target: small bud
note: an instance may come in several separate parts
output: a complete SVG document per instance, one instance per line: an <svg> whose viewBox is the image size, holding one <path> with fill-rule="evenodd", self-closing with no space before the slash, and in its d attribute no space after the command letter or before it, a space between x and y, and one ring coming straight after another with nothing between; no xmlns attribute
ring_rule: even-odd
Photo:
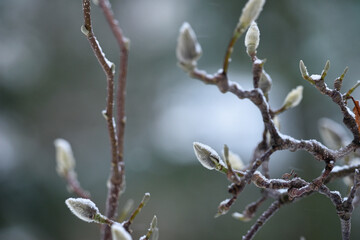
<svg viewBox="0 0 360 240"><path fill-rule="evenodd" d="M100 215L98 208L96 206L91 200L82 198L68 198L65 202L68 207L74 215L75 215L82 220L88 222L94 222L97 215Z"/></svg>
<svg viewBox="0 0 360 240"><path fill-rule="evenodd" d="M309 74L305 65L304 64L304 63L301 59L299 65L300 71L301 73L303 78L306 79L309 77Z"/></svg>
<svg viewBox="0 0 360 240"><path fill-rule="evenodd" d="M143 205L146 205L150 199L150 193L145 193L143 198L142 201Z"/></svg>
<svg viewBox="0 0 360 240"><path fill-rule="evenodd" d="M151 230L152 229L155 229L157 226L157 218L155 214L150 225Z"/></svg>
<svg viewBox="0 0 360 240"><path fill-rule="evenodd" d="M264 71L266 70L263 70L261 75L260 77L259 84L259 88L264 92L262 93L266 94L270 91L272 84L272 80L270 76Z"/></svg>
<svg viewBox="0 0 360 240"><path fill-rule="evenodd" d="M81 31L84 35L88 37L90 33L90 32L83 24L81 27Z"/></svg>
<svg viewBox="0 0 360 240"><path fill-rule="evenodd" d="M248 218L250 217L244 215L244 214L238 212L234 212L232 215L232 217L238 220L245 222L247 222L251 220L251 218Z"/></svg>
<svg viewBox="0 0 360 240"><path fill-rule="evenodd" d="M54 142L55 147L56 151L56 159L57 165L56 169L59 175L64 176L66 176L69 172L74 170L75 166L75 161L71 147L70 143L67 141L63 139L56 139Z"/></svg>
<svg viewBox="0 0 360 240"><path fill-rule="evenodd" d="M228 212L230 208L229 203L232 200L230 199L226 199L220 203L218 207L218 212L215 214L215 218L220 217L218 216L224 215Z"/></svg>
<svg viewBox="0 0 360 240"><path fill-rule="evenodd" d="M132 240L132 238L131 236L120 223L114 223L111 227L112 239L115 240Z"/></svg>
<svg viewBox="0 0 360 240"><path fill-rule="evenodd" d="M240 17L237 27L237 31L241 30L239 29L246 29L251 23L257 19L259 15L262 10L264 3L265 5L265 0L249 0L246 4L242 11L242 15Z"/></svg>
<svg viewBox="0 0 360 240"><path fill-rule="evenodd" d="M251 57L255 56L256 54L256 50L259 44L260 38L260 32L256 22L252 22L246 34L245 39L245 43L247 54Z"/></svg>
<svg viewBox="0 0 360 240"><path fill-rule="evenodd" d="M195 67L196 66L196 62L200 57L202 53L202 50L200 45L197 40L195 33L191 27L189 23L185 22L181 27L176 50L176 55L179 62L179 63L183 65L185 69L191 69Z"/></svg>
<svg viewBox="0 0 360 240"><path fill-rule="evenodd" d="M285 109L287 109L295 107L301 102L303 94L303 86L297 86L296 88L289 92L285 99L283 104L285 107Z"/></svg>
<svg viewBox="0 0 360 240"><path fill-rule="evenodd" d="M197 158L202 165L206 168L212 170L216 168L217 168L221 159L215 150L208 146L204 144L198 142L194 142L193 145L194 151Z"/></svg>
<svg viewBox="0 0 360 240"><path fill-rule="evenodd" d="M341 125L334 121L330 119L326 118L321 118L323 119L320 119L318 125L319 127L319 131L320 135L323 140L325 145L330 148L333 149L338 149L345 145L348 139L348 136L345 130Z"/></svg>
<svg viewBox="0 0 360 240"><path fill-rule="evenodd" d="M131 50L130 49L131 42L129 38L123 37L123 39L124 45L127 50Z"/></svg>
<svg viewBox="0 0 360 240"><path fill-rule="evenodd" d="M330 67L330 62L328 59L325 65L321 75L321 79L324 79L325 78Z"/></svg>

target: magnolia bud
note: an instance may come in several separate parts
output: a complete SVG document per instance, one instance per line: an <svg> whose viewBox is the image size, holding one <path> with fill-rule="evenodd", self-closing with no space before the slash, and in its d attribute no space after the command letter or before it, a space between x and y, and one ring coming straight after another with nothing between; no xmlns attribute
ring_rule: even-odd
<svg viewBox="0 0 360 240"><path fill-rule="evenodd" d="M197 158L202 165L206 168L212 170L216 168L219 164L221 160L221 159L216 151L210 147L204 144L198 142L194 142L193 145L194 151Z"/></svg>
<svg viewBox="0 0 360 240"><path fill-rule="evenodd" d="M131 236L120 223L114 223L111 227L112 239L115 240L132 240L132 238Z"/></svg>
<svg viewBox="0 0 360 240"><path fill-rule="evenodd" d="M95 218L100 214L98 209L94 203L91 200L82 198L68 198L65 202L69 209L70 209L72 213L82 220L88 222L92 222L96 221Z"/></svg>
<svg viewBox="0 0 360 240"><path fill-rule="evenodd" d="M251 57L255 56L256 54L256 50L259 44L260 38L260 32L256 22L252 22L246 34L245 39L245 43L247 54Z"/></svg>
<svg viewBox="0 0 360 240"><path fill-rule="evenodd" d="M304 64L304 63L301 59L299 65L300 71L301 73L303 78L306 79L309 77L309 74L305 65Z"/></svg>
<svg viewBox="0 0 360 240"><path fill-rule="evenodd" d="M265 5L265 0L249 0L246 4L242 11L242 16L241 14L237 27L238 32L241 29L246 29L251 23L257 19L259 15L262 10L264 3Z"/></svg>
<svg viewBox="0 0 360 240"><path fill-rule="evenodd" d="M272 84L272 80L270 76L264 71L266 70L263 70L261 75L260 77L259 84L259 88L264 92L262 93L266 94L270 91Z"/></svg>
<svg viewBox="0 0 360 240"><path fill-rule="evenodd" d="M345 145L347 140L348 140L348 136L345 130L341 125L334 121L330 119L326 118L321 118L323 119L320 119L318 124L319 128L319 131L320 135L324 142L326 146L332 149L338 149Z"/></svg>
<svg viewBox="0 0 360 240"><path fill-rule="evenodd" d="M251 220L251 218L243 214L238 212L234 212L232 215L232 217L238 220L245 222L247 222Z"/></svg>
<svg viewBox="0 0 360 240"><path fill-rule="evenodd" d="M54 142L55 147L56 151L56 159L57 165L56 169L59 175L64 176L66 176L69 172L74 170L75 164L75 162L73 154L70 143L67 141L63 139L56 139Z"/></svg>
<svg viewBox="0 0 360 240"><path fill-rule="evenodd" d="M283 104L286 110L287 109L295 107L301 102L303 94L303 86L297 86L297 87L289 92L285 99Z"/></svg>
<svg viewBox="0 0 360 240"><path fill-rule="evenodd" d="M191 27L189 23L185 22L181 27L176 50L176 55L179 62L185 69L190 69L195 67L196 66L196 62L200 57L202 53L202 50L200 45L197 40L195 33Z"/></svg>

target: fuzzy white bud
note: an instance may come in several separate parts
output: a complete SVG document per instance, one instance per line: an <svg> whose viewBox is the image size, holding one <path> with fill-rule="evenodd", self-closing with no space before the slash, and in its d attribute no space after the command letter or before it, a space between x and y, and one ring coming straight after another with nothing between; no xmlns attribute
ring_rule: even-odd
<svg viewBox="0 0 360 240"><path fill-rule="evenodd" d="M238 212L234 212L232 215L232 217L238 220L245 222L247 222L251 220L252 219L248 217L243 214Z"/></svg>
<svg viewBox="0 0 360 240"><path fill-rule="evenodd" d="M309 77L309 74L305 65L303 61L301 60L300 59L299 68L303 78L306 79Z"/></svg>
<svg viewBox="0 0 360 240"><path fill-rule="evenodd" d="M176 51L176 55L179 62L179 63L188 68L193 68L196 66L196 62L200 57L202 53L202 50L200 45L194 32L189 23L185 22L184 22L180 29Z"/></svg>
<svg viewBox="0 0 360 240"><path fill-rule="evenodd" d="M256 50L259 44L260 38L260 32L256 22L252 22L246 34L245 39L245 43L247 54L251 57L255 56L256 54Z"/></svg>
<svg viewBox="0 0 360 240"><path fill-rule="evenodd" d="M82 198L68 198L65 202L68 207L74 215L75 215L82 220L88 222L94 222L95 220L96 215L100 214L98 209L97 207L91 200Z"/></svg>
<svg viewBox="0 0 360 240"><path fill-rule="evenodd" d="M198 142L194 142L193 145L194 151L197 158L202 165L206 168L212 170L216 168L221 160L221 159L216 151L207 145Z"/></svg>
<svg viewBox="0 0 360 240"><path fill-rule="evenodd" d="M263 92L265 94L269 92L271 88L272 84L272 80L269 74L266 73L264 69L260 77L259 83L259 87Z"/></svg>
<svg viewBox="0 0 360 240"><path fill-rule="evenodd" d="M330 148L333 149L338 149L345 145L347 141L349 141L348 135L343 126L332 120L327 118L324 118L320 119L318 124L319 128L319 132L321 137L323 140L325 145Z"/></svg>
<svg viewBox="0 0 360 240"><path fill-rule="evenodd" d="M286 109L292 108L297 106L301 101L303 96L303 86L297 86L297 87L289 92L284 101L284 105Z"/></svg>
<svg viewBox="0 0 360 240"><path fill-rule="evenodd" d="M251 23L257 19L259 15L262 10L264 3L265 5L265 0L249 0L246 4L242 11L242 13L239 19L238 26L237 24L237 29L246 29Z"/></svg>
<svg viewBox="0 0 360 240"><path fill-rule="evenodd" d="M131 236L120 223L114 223L111 227L112 239L115 240L132 240L132 238Z"/></svg>
<svg viewBox="0 0 360 240"><path fill-rule="evenodd" d="M70 143L67 141L63 139L56 139L54 142L55 147L56 151L56 160L57 164L56 169L59 175L64 176L66 176L69 172L74 170L75 166L75 161L71 147Z"/></svg>

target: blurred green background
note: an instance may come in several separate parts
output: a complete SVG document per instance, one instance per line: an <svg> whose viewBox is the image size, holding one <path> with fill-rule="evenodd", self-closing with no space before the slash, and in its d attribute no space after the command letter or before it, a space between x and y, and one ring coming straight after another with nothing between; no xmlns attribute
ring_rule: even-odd
<svg viewBox="0 0 360 240"><path fill-rule="evenodd" d="M133 223L134 239L144 234L154 214L158 216L161 239L239 239L250 227L254 221L244 223L233 220L230 214L214 219L219 202L229 197L226 176L205 169L196 161L191 142L198 141L208 144L220 152L224 142L247 162L260 138L263 126L257 109L248 100L240 101L231 94L221 94L217 89L190 78L176 65L175 50L179 26L185 21L191 24L203 48L203 55L197 65L211 73L216 72L221 66L225 49L246 1L196 0L123 0L112 2L114 11L126 36L131 39L127 93L127 121L125 150L127 189L120 199L120 209L129 198L138 203L146 191L152 194L151 200ZM99 226L81 221L72 215L64 204L65 199L73 195L66 191L64 180L56 175L53 140L60 137L70 140L77 162L77 173L83 187L92 193L92 199L103 212L105 207L106 183L109 171L110 151L106 124L100 112L105 108L106 86L105 77L80 29L83 22L80 0L49 1L45 0L0 0L0 239L24 240L99 239ZM304 99L300 106L281 115L281 131L300 139L318 138L317 121L322 117L328 117L340 122L341 116L336 106L301 78L298 68L299 59L303 59L310 73L320 73L327 59L332 63L327 79L329 86L347 65L350 69L344 81L344 91L350 88L360 77L360 1L291 0L267 1L258 23L262 35L257 56L268 59L265 68L274 81L269 103L276 109L280 106L287 93L298 85L304 85ZM299 239L302 235L308 239L341 239L340 224L333 206L325 196L315 194L294 204L283 207L259 232L255 239ZM293 169L307 181L319 175L324 165L303 152L290 153L286 151L273 154L270 163L271 175L276 178ZM119 66L119 50L100 10L94 5L92 14L94 30L108 58ZM230 69L230 78L246 88L251 88L251 66L242 39L236 45ZM242 211L245 206L259 197L260 193L254 186L248 186L230 211ZM353 214L352 239L360 239L360 225L359 208ZM341 180L330 186L345 194L347 190ZM263 210L269 205L269 201L259 210ZM360 99L358 90L353 97Z"/></svg>

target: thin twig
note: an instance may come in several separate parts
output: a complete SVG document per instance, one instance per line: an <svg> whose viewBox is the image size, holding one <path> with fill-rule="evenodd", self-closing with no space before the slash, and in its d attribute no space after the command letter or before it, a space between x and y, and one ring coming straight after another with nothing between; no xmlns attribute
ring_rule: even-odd
<svg viewBox="0 0 360 240"><path fill-rule="evenodd" d="M105 115L106 117L111 146L112 158L110 185L107 201L106 216L110 219L114 219L118 205L118 199L123 181L124 170L123 165L119 168L119 162L123 162L123 141L125 121L124 112L124 108L125 88L127 58L127 54L123 54L125 61L122 61L120 71L121 80L118 87L117 98L117 105L119 107L117 122L118 127L116 136L116 126L113 115L114 103L114 67L112 63L107 60L93 32L91 23L90 0L83 0L84 28L88 31L86 35L95 54L107 77L107 102ZM111 239L110 228L106 226L103 235L103 239ZM109 9L110 5L108 2L100 1L100 5L104 7L103 9ZM107 17L108 14L104 13Z"/></svg>
<svg viewBox="0 0 360 240"><path fill-rule="evenodd" d="M90 193L82 188L77 178L76 173L71 171L72 172L67 172L69 173L64 176L65 180L66 179L68 186L69 190L70 190L76 194L78 196L82 198L90 198Z"/></svg>
<svg viewBox="0 0 360 240"><path fill-rule="evenodd" d="M281 205L280 201L274 201L270 206L258 219L256 222L250 229L247 233L248 234L244 235L242 239L245 240L251 240L259 230L266 222L266 221L274 215L279 209Z"/></svg>
<svg viewBox="0 0 360 240"><path fill-rule="evenodd" d="M118 205L118 200L121 193L124 189L125 168L123 156L124 156L124 139L126 119L125 112L126 81L127 77L128 56L129 40L125 38L120 27L114 17L110 2L107 0L99 0L99 5L103 11L105 17L116 39L121 52L118 82L116 93L116 104L117 114L116 118L117 134L117 157L112 159L112 163L110 177L110 185L108 190L108 194L106 206L106 216L110 218L115 218ZM110 233L110 228L106 226L103 229L103 239L106 240L111 238Z"/></svg>

